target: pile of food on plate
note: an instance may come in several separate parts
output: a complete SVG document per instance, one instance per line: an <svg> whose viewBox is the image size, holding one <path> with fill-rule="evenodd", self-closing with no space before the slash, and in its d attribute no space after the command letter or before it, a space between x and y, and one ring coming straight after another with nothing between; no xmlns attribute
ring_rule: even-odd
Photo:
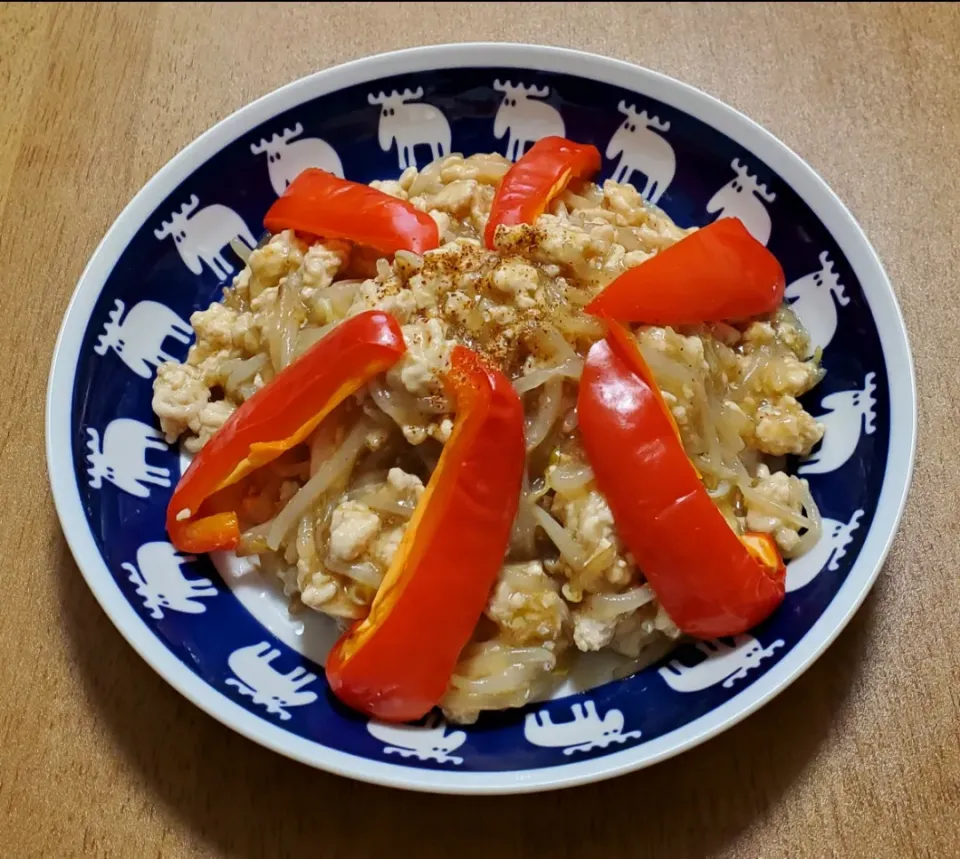
<svg viewBox="0 0 960 859"><path fill-rule="evenodd" d="M221 301L191 316L197 339L184 363L163 363L155 379L153 407L167 436L195 454L169 504L167 527L173 545L188 553L228 550L254 558L263 574L280 580L293 610L310 609L337 618L344 630L325 667L332 690L347 704L384 720L416 720L437 705L456 722L544 697L562 680L577 652L612 648L639 668L664 655L682 635L705 638L742 633L770 615L784 598L785 560L805 553L820 537L820 517L805 481L783 471L785 455L806 455L824 431L797 400L823 377L802 326L783 304L784 274L778 262L735 218L684 231L627 184L591 182L601 163L596 147L545 137L513 165L498 154L452 155L368 187L309 168L290 185L264 218L269 238L253 251Z"/></svg>

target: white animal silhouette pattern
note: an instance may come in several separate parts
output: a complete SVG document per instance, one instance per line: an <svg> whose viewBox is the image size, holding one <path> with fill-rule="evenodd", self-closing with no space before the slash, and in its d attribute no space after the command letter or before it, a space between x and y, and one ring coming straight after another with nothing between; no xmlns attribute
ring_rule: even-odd
<svg viewBox="0 0 960 859"><path fill-rule="evenodd" d="M172 212L170 221L162 221L160 229L153 231L159 241L172 235L182 260L194 275L202 274L204 262L211 269L220 281L224 281L234 270L221 253L222 249L233 240L240 240L252 250L256 245L256 241L241 217L231 209L221 204L209 205L198 211L199 201L196 195L192 195L189 202L184 204L178 212Z"/></svg>
<svg viewBox="0 0 960 859"><path fill-rule="evenodd" d="M757 667L762 660L771 656L776 649L783 647L785 641L778 639L765 649L758 640L748 634L734 636L732 646L721 639L710 641L697 641L694 645L706 658L689 667L674 658L657 672L674 691L687 693L702 691L719 684L724 688L731 688L737 680L745 678L748 672Z"/></svg>
<svg viewBox="0 0 960 859"><path fill-rule="evenodd" d="M568 756L578 752L586 752L599 748L604 748L615 743L619 744L641 737L641 731L624 731L624 718L622 712L616 709L609 709L602 719L598 715L595 702L588 700L582 703L574 703L571 708L573 720L557 723L553 722L547 710L527 714L524 723L524 735L526 740L536 746L550 748L563 748L563 753Z"/></svg>
<svg viewBox="0 0 960 859"><path fill-rule="evenodd" d="M828 518L822 518L822 537L809 552L787 564L785 591L789 593L806 586L824 570L834 572L839 569L839 562L846 554L849 545L864 513L863 509L857 509L852 515L848 524Z"/></svg>
<svg viewBox="0 0 960 859"><path fill-rule="evenodd" d="M379 144L384 152L389 151L395 139L397 145L399 168L403 170L410 166L417 167L415 148L419 145L429 146L432 161L451 152L451 132L449 124L440 110L432 105L413 101L423 97L423 87L418 87L415 92L405 88L402 94L393 89L390 95L368 93L368 103L381 106L378 134Z"/></svg>
<svg viewBox="0 0 960 859"><path fill-rule="evenodd" d="M292 717L284 708L307 705L317 700L317 694L310 690L300 691L315 680L317 676L300 665L287 674L282 674L272 667L271 663L280 655L280 651L272 648L266 641L236 650L228 657L228 665L235 676L227 679L225 684L237 688L242 696L251 698L253 703L264 706L267 712L278 716L284 722Z"/></svg>
<svg viewBox="0 0 960 859"><path fill-rule="evenodd" d="M343 170L340 158L330 144L319 138L298 138L303 132L303 126L298 122L292 130L284 128L281 134L274 134L269 141L264 138L257 144L251 144L251 154L267 154L269 176L275 193L280 196L297 176L306 169L313 167L320 168L343 179Z"/></svg>
<svg viewBox="0 0 960 859"><path fill-rule="evenodd" d="M785 289L785 299L791 303L791 308L800 320L810 337L810 348L807 357L813 354L816 348L825 349L830 343L838 327L838 310L836 305L845 306L850 302L829 258L829 251L824 251L819 257L821 265L819 269L792 282Z"/></svg>
<svg viewBox="0 0 960 859"><path fill-rule="evenodd" d="M545 102L536 99L548 97L550 91L549 87L526 86L522 83L502 82L498 78L493 85L493 90L505 93L494 119L494 135L498 140L507 135L506 158L512 161L519 159L524 153L527 145L549 136L565 136L565 127L561 115L555 108Z"/></svg>
<svg viewBox="0 0 960 859"><path fill-rule="evenodd" d="M136 565L124 562L121 566L130 573L129 580L136 585L136 592L144 599L144 607L150 610L151 617L158 619L164 617L164 609L190 614L202 614L207 608L198 598L216 596L218 592L211 580L204 578L192 580L185 577L181 570L181 565L197 560L192 556L181 556L169 542L158 541L145 543L137 551Z"/></svg>
<svg viewBox="0 0 960 859"><path fill-rule="evenodd" d="M171 487L170 469L147 464L146 454L149 450L168 451L168 447L159 431L134 419L118 418L109 423L103 435L102 443L97 429L88 428L88 463L89 487L100 490L105 479L127 493L142 498L148 498L151 493L146 483L162 487Z"/></svg>
<svg viewBox="0 0 960 859"><path fill-rule="evenodd" d="M188 345L193 337L193 329L168 307L158 302L147 300L139 302L133 306L121 322L125 306L123 301L116 299L114 307L94 348L95 353L102 356L112 348L128 367L139 376L149 379L153 373L153 368L164 362L179 360L162 349L167 337Z"/></svg>
<svg viewBox="0 0 960 859"><path fill-rule="evenodd" d="M719 212L718 218L737 217L757 241L764 245L768 242L772 227L771 219L764 202L770 203L776 199L775 193L769 192L766 186L759 183L755 175L750 174L749 169L736 158L730 164L736 176L716 192L706 205L706 211L711 214Z"/></svg>
<svg viewBox="0 0 960 859"><path fill-rule="evenodd" d="M861 432L871 436L876 430L875 421L875 373L866 373L864 388L837 392L823 397L820 407L830 410L825 414L816 417L825 427L824 437L820 445L798 468L798 474L822 474L834 471L843 466L854 454L861 438Z"/></svg>
<svg viewBox="0 0 960 859"><path fill-rule="evenodd" d="M657 116L650 117L645 109L638 114L634 105L627 105L625 101L619 101L618 110L626 115L626 119L611 137L606 149L606 157L611 159L619 155L620 159L611 177L614 182L628 182L633 172L644 174L646 181L641 195L652 204L656 204L671 183L675 173L676 159L673 147L658 132L665 132L670 130L670 121L661 122Z"/></svg>
<svg viewBox="0 0 960 859"><path fill-rule="evenodd" d="M422 726L414 725L390 724L374 721L367 722L367 730L374 738L385 744L384 754L395 754L404 758L414 757L419 760L458 765L463 763L463 758L451 754L463 745L467 738L466 732L458 730L446 733L447 726L435 713L431 713Z"/></svg>

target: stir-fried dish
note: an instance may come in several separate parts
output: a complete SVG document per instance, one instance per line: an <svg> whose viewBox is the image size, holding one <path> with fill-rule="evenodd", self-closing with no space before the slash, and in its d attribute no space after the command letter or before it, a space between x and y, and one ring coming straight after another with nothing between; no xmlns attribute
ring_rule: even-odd
<svg viewBox="0 0 960 859"><path fill-rule="evenodd" d="M166 525L173 545L185 552L232 550L280 581L293 611L314 610L336 618L343 631L325 666L331 688L344 702L379 719L416 720L437 705L455 722L545 697L562 681L577 653L609 648L628 658L633 671L664 655L683 635L706 638L742 633L770 615L784 598L785 560L807 552L820 537L820 518L805 481L786 473L784 456L808 454L824 432L797 400L823 376L803 328L783 303L784 275L776 259L733 218L684 231L628 184L591 182L601 163L596 148L546 137L513 165L499 155L449 156L368 187L310 168L290 185L264 218L268 234L219 302L191 316L197 338L185 362L160 365L152 403L166 436L196 455L171 497Z"/></svg>

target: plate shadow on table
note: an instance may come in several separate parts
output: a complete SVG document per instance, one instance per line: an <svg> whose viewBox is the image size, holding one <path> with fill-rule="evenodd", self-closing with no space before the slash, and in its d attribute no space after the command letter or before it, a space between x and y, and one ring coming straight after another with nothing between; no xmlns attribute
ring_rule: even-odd
<svg viewBox="0 0 960 859"><path fill-rule="evenodd" d="M504 856L706 856L720 852L756 819L769 815L816 753L847 704L848 692L857 676L873 621L873 608L884 579L829 651L784 693L736 727L693 750L646 770L598 784L539 795L483 798L423 795L369 786L316 771L271 752L234 733L192 705L150 669L116 631L90 593L59 530L57 585L72 667L90 704L130 769L134 769L174 827L188 826L198 844L221 855L246 857L317 856L332 859L415 854L423 859Z"/></svg>

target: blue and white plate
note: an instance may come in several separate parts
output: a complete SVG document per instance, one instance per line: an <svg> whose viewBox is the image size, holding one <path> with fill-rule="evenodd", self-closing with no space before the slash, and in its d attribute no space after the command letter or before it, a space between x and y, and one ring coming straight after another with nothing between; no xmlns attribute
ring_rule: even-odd
<svg viewBox="0 0 960 859"><path fill-rule="evenodd" d="M60 333L49 380L46 439L51 484L66 538L90 587L116 626L155 670L204 710L245 736L302 762L359 779L413 789L473 793L532 791L582 783L634 770L689 748L739 721L789 684L823 652L860 605L883 563L903 509L915 448L916 396L910 351L896 299L875 253L847 209L805 162L751 120L695 89L627 63L554 48L495 44L428 47L373 57L312 75L265 96L216 125L169 162L119 215L80 278ZM807 478L824 516L825 536L813 552L789 566L787 600L770 620L737 639L687 645L638 675L579 692L575 688L545 704L481 719L475 727L453 728L436 719L407 729L373 724L337 704L325 683L322 662L335 631L319 616L290 618L275 589L231 560L180 557L165 538L164 509L182 468L178 451L165 443L151 411L151 379L158 362L187 354L190 314L215 299L242 265L229 246L234 238L252 245L262 234L262 216L288 182L304 167L317 165L359 181L396 177L407 164L423 165L440 154L497 151L515 157L532 141L550 133L596 144L604 155L602 176L631 182L686 227L734 214L780 259L788 279L787 295L823 353L827 376L806 403L829 427L821 448L794 468Z"/></svg>

